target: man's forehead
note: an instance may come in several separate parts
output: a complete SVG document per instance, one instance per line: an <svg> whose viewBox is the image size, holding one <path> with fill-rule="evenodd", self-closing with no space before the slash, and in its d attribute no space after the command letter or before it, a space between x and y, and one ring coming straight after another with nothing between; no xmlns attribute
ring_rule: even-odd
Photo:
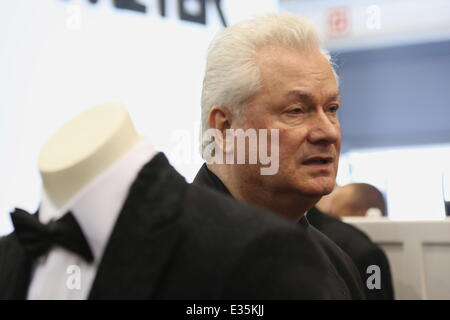
<svg viewBox="0 0 450 320"><path fill-rule="evenodd" d="M291 68L295 66L299 68L306 67L311 64L325 66L329 66L329 62L325 56L318 50L306 49L303 50L299 49L276 46L268 46L260 49L256 56L256 62L262 67L270 67L272 66L278 69L281 67Z"/></svg>
<svg viewBox="0 0 450 320"><path fill-rule="evenodd" d="M275 48L268 48L261 51L256 58L256 62L259 67L263 80L263 81L271 83L285 81L299 81L303 79L307 81L313 80L324 81L335 78L331 64L323 54L318 51L309 51L305 52L291 49Z"/></svg>

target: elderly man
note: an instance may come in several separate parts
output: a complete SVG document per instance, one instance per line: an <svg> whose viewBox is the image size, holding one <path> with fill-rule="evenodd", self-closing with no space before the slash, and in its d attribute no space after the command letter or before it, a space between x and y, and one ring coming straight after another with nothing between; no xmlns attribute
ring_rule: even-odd
<svg viewBox="0 0 450 320"><path fill-rule="evenodd" d="M305 20L290 14L272 14L237 24L224 30L213 43L209 51L202 93L202 125L205 138L213 137L217 146L213 152L216 158L201 168L193 183L211 187L242 201L266 208L305 228L329 263L329 273L335 274L337 281L351 297L357 299L364 298L362 281L351 259L333 242L308 223L305 214L322 196L331 192L335 184L341 141L341 134L337 113L340 103L337 77L331 65L329 56L320 48L320 42L313 25ZM237 137L228 134L237 129L250 130L270 129L270 143L271 157L280 162L275 174L262 174L265 163L236 163L232 161L216 161L221 159L234 160L240 157L238 148L232 148ZM254 152L254 148L250 148L249 160ZM203 158L209 158L204 149ZM205 134L209 129L213 134ZM259 136L259 142L265 139Z"/></svg>

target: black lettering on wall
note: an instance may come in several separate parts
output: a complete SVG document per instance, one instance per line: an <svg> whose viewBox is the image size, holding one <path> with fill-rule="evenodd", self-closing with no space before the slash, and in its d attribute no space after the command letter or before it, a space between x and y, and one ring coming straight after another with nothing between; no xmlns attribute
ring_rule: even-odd
<svg viewBox="0 0 450 320"><path fill-rule="evenodd" d="M207 8L206 3L210 1L214 1L215 6L221 21L224 27L227 27L227 22L221 6L222 2L221 0L178 0L178 9L179 17L181 20L198 23L206 25L206 12ZM137 0L112 0L115 8L119 9L130 10L142 13L146 13L148 8ZM189 1L197 1L197 2L201 10L197 13L191 13L186 9L187 5L185 4ZM164 17L166 16L166 0L158 0L159 14ZM100 0L88 0L89 3L93 4L97 4Z"/></svg>
<svg viewBox="0 0 450 320"><path fill-rule="evenodd" d="M178 0L178 4L179 16L181 20L182 20L199 23L205 25L206 23L206 0L195 0L199 3L200 7L200 11L196 14L191 14L191 13L187 11L185 5L190 0Z"/></svg>
<svg viewBox="0 0 450 320"><path fill-rule="evenodd" d="M216 7L217 10L221 20L224 27L227 27L227 23L221 7L221 0L214 0Z"/></svg>
<svg viewBox="0 0 450 320"><path fill-rule="evenodd" d="M145 13L146 11L146 6L139 3L135 0L114 0L114 4L116 8L121 9L125 9L140 12Z"/></svg>
<svg viewBox="0 0 450 320"><path fill-rule="evenodd" d="M145 13L146 11L146 6L141 4L141 3L136 2L136 0L114 0L114 6L119 9L123 9L135 11ZM99 0L90 0L88 1L92 4L97 4Z"/></svg>
<svg viewBox="0 0 450 320"><path fill-rule="evenodd" d="M166 15L166 4L165 0L159 0L159 11L161 16L165 17Z"/></svg>

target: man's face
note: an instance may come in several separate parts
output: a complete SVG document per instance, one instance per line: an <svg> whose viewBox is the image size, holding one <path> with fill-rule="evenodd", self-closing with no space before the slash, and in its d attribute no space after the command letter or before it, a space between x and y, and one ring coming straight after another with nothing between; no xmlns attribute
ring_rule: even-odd
<svg viewBox="0 0 450 320"><path fill-rule="evenodd" d="M295 192L308 197L319 197L332 191L335 184L341 140L340 126L337 115L337 110L339 106L339 94L336 80L328 61L320 52L303 53L290 49L271 47L261 51L257 59L261 72L263 87L258 93L248 99L243 107L243 116L238 121L233 123L231 127L247 129L279 129L279 170L277 174L270 176L261 176L259 170L256 166L240 167L242 178L249 182L275 192Z"/></svg>

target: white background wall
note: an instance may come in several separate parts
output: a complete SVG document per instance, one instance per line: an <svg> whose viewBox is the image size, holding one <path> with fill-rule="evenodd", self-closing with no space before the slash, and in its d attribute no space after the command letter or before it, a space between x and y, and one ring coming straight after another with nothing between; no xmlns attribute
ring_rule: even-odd
<svg viewBox="0 0 450 320"><path fill-rule="evenodd" d="M130 112L138 131L143 135L150 137L158 149L167 153L172 163L190 181L202 163L196 146L200 120L200 94L207 47L216 32L223 28L213 2L208 3L207 26L181 21L178 17L176 0L167 0L167 18L160 17L156 1L146 0L147 12L143 14L114 8L111 0L103 0L92 6L87 0L15 0L0 1L0 235L12 231L8 212L16 206L32 211L36 209L40 200L40 181L37 169L37 159L39 151L48 138L62 125L80 112L97 104L109 101L122 102ZM277 0L246 0L244 5L240 0L221 1L223 9L229 24L259 13L277 10ZM193 0L192 9L196 7Z"/></svg>

